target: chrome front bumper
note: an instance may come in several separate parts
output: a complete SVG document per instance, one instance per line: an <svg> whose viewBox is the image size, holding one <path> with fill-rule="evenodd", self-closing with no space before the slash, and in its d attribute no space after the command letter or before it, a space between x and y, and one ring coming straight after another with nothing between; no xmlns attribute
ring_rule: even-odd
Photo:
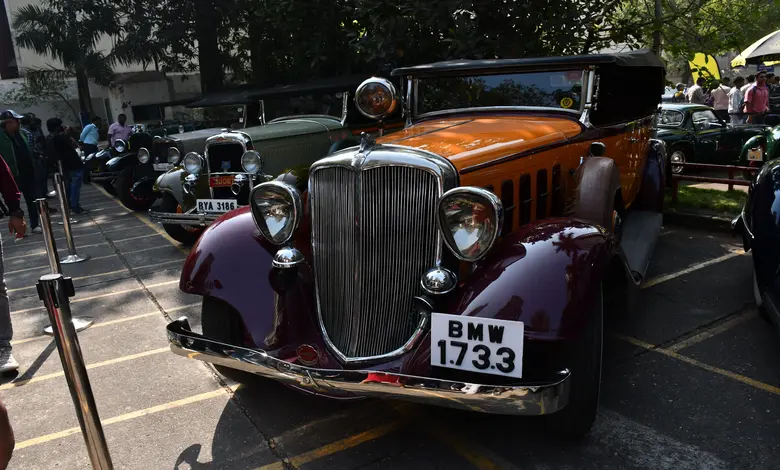
<svg viewBox="0 0 780 470"><path fill-rule="evenodd" d="M156 212L150 210L148 214L153 221L164 224L206 227L210 225L219 217L224 214L204 213L178 213Z"/></svg>
<svg viewBox="0 0 780 470"><path fill-rule="evenodd" d="M311 368L273 358L261 350L253 350L221 343L192 332L187 317L182 317L167 326L167 333L172 351L178 355L252 373L273 379L314 394L331 395L341 397L369 397L390 398L489 413L515 415L540 415L553 413L563 408L568 402L570 390L570 371L559 371L557 381L538 385L508 386L484 385L366 370L335 370Z"/></svg>

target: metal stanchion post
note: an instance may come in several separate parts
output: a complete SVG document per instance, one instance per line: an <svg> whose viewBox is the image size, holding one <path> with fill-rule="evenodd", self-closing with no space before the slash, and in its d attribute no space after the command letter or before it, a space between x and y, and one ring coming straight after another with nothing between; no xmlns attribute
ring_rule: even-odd
<svg viewBox="0 0 780 470"><path fill-rule="evenodd" d="M39 295L45 306L52 325L56 325L55 339L65 375L88 452L92 467L99 470L112 470L113 466L100 420L77 336L71 320L71 312L68 298L74 295L74 288L71 278L65 278L60 274L49 274L41 277L37 285Z"/></svg>
<svg viewBox="0 0 780 470"><path fill-rule="evenodd" d="M60 204L62 208L62 219L65 236L69 254L60 262L63 264L79 263L88 260L89 255L82 257L77 254L71 231L71 227L70 210L67 203L67 199L65 195L65 187L61 174L56 174L55 177Z"/></svg>
<svg viewBox="0 0 780 470"><path fill-rule="evenodd" d="M48 258L52 274L61 274L62 271L58 254L49 212L48 201L44 198L36 200L38 208ZM92 325L94 321L91 317L76 317L71 320L75 331L81 331L86 329ZM53 335L53 329L51 325L44 328L44 334Z"/></svg>

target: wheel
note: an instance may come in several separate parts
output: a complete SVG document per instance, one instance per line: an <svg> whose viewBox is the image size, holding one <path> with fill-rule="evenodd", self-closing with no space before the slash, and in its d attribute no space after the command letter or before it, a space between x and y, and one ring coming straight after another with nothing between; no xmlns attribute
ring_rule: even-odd
<svg viewBox="0 0 780 470"><path fill-rule="evenodd" d="M187 245L191 245L195 243L203 231L201 227L193 227L171 224L163 224L163 228L172 238L181 243ZM164 194L160 204L159 211L167 213L182 213L181 207L174 197L169 194Z"/></svg>
<svg viewBox="0 0 780 470"><path fill-rule="evenodd" d="M116 194L116 190L114 186L113 182L107 181L108 182L103 182L101 183L104 189L110 194L115 196Z"/></svg>
<svg viewBox="0 0 780 470"><path fill-rule="evenodd" d="M674 174L683 174L684 170L683 166L678 164L685 163L689 160L686 151L681 147L673 148L669 159L671 172Z"/></svg>
<svg viewBox="0 0 780 470"><path fill-rule="evenodd" d="M546 427L549 432L562 437L571 438L581 438L589 432L596 418L600 394L602 362L603 338L603 295L600 287L598 297L582 334L571 346L566 355L571 373L570 383L569 402L563 409L553 414L546 416Z"/></svg>
<svg viewBox="0 0 780 470"><path fill-rule="evenodd" d="M226 344L237 346L245 346L244 334L246 330L243 322L237 311L224 301L211 297L204 297L202 305L202 330L204 336ZM215 364L215 369L222 375L231 380L242 383L247 381L253 374L243 371Z"/></svg>
<svg viewBox="0 0 780 470"><path fill-rule="evenodd" d="M153 194L139 197L131 191L135 183L134 167L125 167L119 174L115 181L114 186L118 197L124 206L133 211L144 211L149 209L155 199Z"/></svg>
<svg viewBox="0 0 780 470"><path fill-rule="evenodd" d="M577 186L574 199L567 211L567 215L581 219L600 225L619 237L621 220L625 215L620 196L620 172L612 159L604 157L591 157L580 166L577 177Z"/></svg>
<svg viewBox="0 0 780 470"><path fill-rule="evenodd" d="M766 321L771 323L771 320L765 308L764 309L763 295L757 281L757 277L754 267L753 276L753 291L754 297L758 310L760 316Z"/></svg>

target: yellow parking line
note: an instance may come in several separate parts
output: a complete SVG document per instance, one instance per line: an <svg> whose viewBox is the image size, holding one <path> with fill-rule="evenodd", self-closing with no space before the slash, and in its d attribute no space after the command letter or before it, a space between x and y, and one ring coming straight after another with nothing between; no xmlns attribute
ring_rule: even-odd
<svg viewBox="0 0 780 470"><path fill-rule="evenodd" d="M185 249L182 245L171 237L163 230L158 226L149 220L145 215L135 212L131 213L138 219L168 241L174 246L184 253L188 255L189 251ZM94 184L92 185L121 207L125 207L117 200L102 188Z"/></svg>
<svg viewBox="0 0 780 470"><path fill-rule="evenodd" d="M772 394L776 395L780 395L780 388L756 380L721 368L715 367L667 349L661 348L634 338L619 334L614 336L647 350L659 353L708 371L731 379Z"/></svg>
<svg viewBox="0 0 780 470"><path fill-rule="evenodd" d="M114 296L146 289L150 289L179 283L178 279L173 281L168 281L161 283L144 286L141 286L129 289L101 294L91 296L82 298L78 298L70 301L71 304L91 300ZM12 315L30 312L42 309L45 307L34 307L32 308L24 309L11 312Z"/></svg>
<svg viewBox="0 0 780 470"><path fill-rule="evenodd" d="M91 331L96 328L108 326L153 316L161 314L160 310L155 310L150 312L103 322L94 323L90 328ZM13 340L10 344L12 346L44 339L51 339L52 337L48 335L41 335L19 340ZM164 309L165 313L172 313L186 309L202 305L199 302L186 305L167 309Z"/></svg>
<svg viewBox="0 0 780 470"><path fill-rule="evenodd" d="M392 422L346 438L326 445L311 451L288 459L288 463L295 468L336 453L344 451L357 446L363 443L374 440L390 433L399 428L402 422ZM284 463L280 462L271 464L260 467L256 470L281 470L285 469Z"/></svg>
<svg viewBox="0 0 780 470"><path fill-rule="evenodd" d="M750 319L757 318L755 311L752 309L747 309L733 318L684 340L676 343L665 348L667 351L678 352L683 349L687 348L728 330L745 322Z"/></svg>
<svg viewBox="0 0 780 470"><path fill-rule="evenodd" d="M72 278L73 281L88 279L122 273L126 272L129 273L129 271L126 267L122 269L104 273L94 274ZM136 267L132 268L134 270L144 269L152 267L157 267L169 264L178 263L182 263L182 260L172 260L170 261L162 262L153 264ZM6 292L10 293L32 289L37 289L35 285L32 286L10 289Z"/></svg>
<svg viewBox="0 0 780 470"><path fill-rule="evenodd" d="M170 351L169 346L131 355L124 356L117 358L92 364L87 365L85 369L90 370L124 362ZM18 381L0 385L0 391L6 390L26 385L40 382L64 376L63 370L58 372L37 376L30 379Z"/></svg>
<svg viewBox="0 0 780 470"><path fill-rule="evenodd" d="M641 288L645 289L684 275L727 260L742 255L746 253L742 250L738 250L727 254L701 263L694 264L680 271L651 279L641 285Z"/></svg>
<svg viewBox="0 0 780 470"><path fill-rule="evenodd" d="M231 386L229 390L224 388L159 405L136 411L103 420L101 420L102 425L106 426L173 409L195 403L231 394L238 386ZM15 449L18 450L52 441L67 437L81 432L80 427L74 427L58 432L19 442L16 443Z"/></svg>

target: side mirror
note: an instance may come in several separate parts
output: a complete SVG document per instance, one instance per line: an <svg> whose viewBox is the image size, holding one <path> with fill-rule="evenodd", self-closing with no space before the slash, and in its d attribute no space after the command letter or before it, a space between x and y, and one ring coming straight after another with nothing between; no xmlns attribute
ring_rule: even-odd
<svg viewBox="0 0 780 470"><path fill-rule="evenodd" d="M606 145L601 142L591 142L589 150L590 156L595 157L603 157L606 153Z"/></svg>

